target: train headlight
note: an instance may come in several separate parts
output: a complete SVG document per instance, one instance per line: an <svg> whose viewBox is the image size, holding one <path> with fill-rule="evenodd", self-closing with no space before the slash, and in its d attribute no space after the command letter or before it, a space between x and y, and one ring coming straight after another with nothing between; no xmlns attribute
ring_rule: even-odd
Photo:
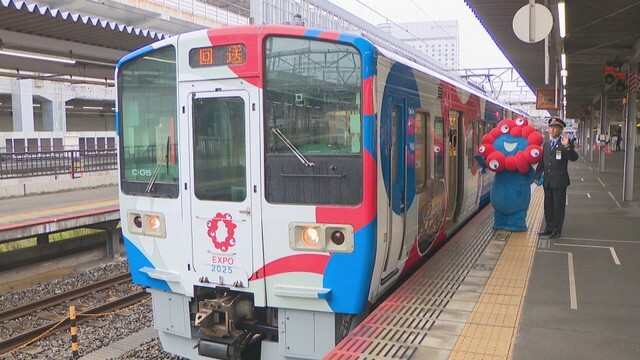
<svg viewBox="0 0 640 360"><path fill-rule="evenodd" d="M313 248L317 247L319 242L320 242L320 234L318 230L316 228L312 227L307 227L302 230L301 237L302 241L308 246Z"/></svg>
<svg viewBox="0 0 640 360"><path fill-rule="evenodd" d="M149 236L162 238L166 238L166 232L164 215L157 213L143 213L144 227L144 234Z"/></svg>
<svg viewBox="0 0 640 360"><path fill-rule="evenodd" d="M162 238L166 238L166 229L164 215L160 213L156 213L137 211L133 211L129 210L127 214L128 225L127 228L130 233Z"/></svg>
<svg viewBox="0 0 640 360"><path fill-rule="evenodd" d="M161 227L161 222L158 216L154 215L148 217L147 222L147 227L149 231L155 234L156 234L160 231Z"/></svg>
<svg viewBox="0 0 640 360"><path fill-rule="evenodd" d="M289 227L289 242L291 250L304 251L351 253L354 249L354 235L353 228L349 225L322 224L312 223L292 223Z"/></svg>

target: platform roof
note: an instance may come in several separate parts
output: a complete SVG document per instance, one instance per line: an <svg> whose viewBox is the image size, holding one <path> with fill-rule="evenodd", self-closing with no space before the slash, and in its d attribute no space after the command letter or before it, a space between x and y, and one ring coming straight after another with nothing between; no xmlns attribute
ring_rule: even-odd
<svg viewBox="0 0 640 360"><path fill-rule="evenodd" d="M164 38L165 34L125 25L93 16L87 16L51 8L46 6L11 0L0 0L0 55L0 76L19 77L37 77L34 73L41 73L43 78L54 80L58 77L70 82L87 82L81 78L113 79L114 66L123 55L135 49ZM71 60L67 63L56 61L32 59L2 54L2 51L50 55L62 61ZM137 16L149 16L149 14L139 14L145 10L139 10ZM79 78L69 80L68 75Z"/></svg>
<svg viewBox="0 0 640 360"><path fill-rule="evenodd" d="M549 46L551 63L549 84L545 83L544 41L532 44L523 42L514 35L512 24L514 15L521 8L529 3L525 0L465 0L498 45L532 90L554 87L561 55L563 48L567 56L567 118L579 118L589 113L589 106L598 102L602 93L607 91L609 111L621 110L623 93L617 93L603 82L603 69L606 64L616 62L622 64L640 61L640 0L566 0L566 14L567 34L564 39L560 39L556 20L551 33ZM558 0L548 0L548 8L552 11L553 18L558 20L557 7Z"/></svg>

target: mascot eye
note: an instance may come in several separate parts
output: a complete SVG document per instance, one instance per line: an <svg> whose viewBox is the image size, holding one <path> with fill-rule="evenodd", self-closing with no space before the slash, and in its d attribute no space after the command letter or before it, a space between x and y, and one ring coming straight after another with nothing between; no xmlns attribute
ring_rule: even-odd
<svg viewBox="0 0 640 360"><path fill-rule="evenodd" d="M437 146L434 146L434 152L436 153L440 153L441 151L441 147L439 145L435 145Z"/></svg>
<svg viewBox="0 0 640 360"><path fill-rule="evenodd" d="M531 155L534 157L538 157L540 154L539 150L537 149L532 149L531 151Z"/></svg>
<svg viewBox="0 0 640 360"><path fill-rule="evenodd" d="M517 118L515 121L515 123L519 126L521 126L525 124L525 120L522 118Z"/></svg>
<svg viewBox="0 0 640 360"><path fill-rule="evenodd" d="M490 168L495 170L499 168L500 166L500 164L498 160L491 160L488 165L489 165Z"/></svg>
<svg viewBox="0 0 640 360"><path fill-rule="evenodd" d="M486 147L483 145L482 144L479 148L479 152L482 153L484 153L486 151Z"/></svg>
<svg viewBox="0 0 640 360"><path fill-rule="evenodd" d="M500 131L504 134L505 134L509 133L510 129L508 125L502 125L500 129Z"/></svg>

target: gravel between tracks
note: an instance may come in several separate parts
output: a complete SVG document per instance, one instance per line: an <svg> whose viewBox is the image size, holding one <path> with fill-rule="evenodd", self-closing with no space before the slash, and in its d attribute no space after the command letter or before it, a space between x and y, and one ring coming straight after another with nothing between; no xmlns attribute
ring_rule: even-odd
<svg viewBox="0 0 640 360"><path fill-rule="evenodd" d="M91 322L78 326L78 341L80 356L85 355L97 350L153 324L151 302L147 301L143 304L127 311L101 317ZM89 269L72 273L64 278L51 281L44 282L20 291L0 294L0 309L7 309L27 303L33 299L39 299L76 288L94 281L103 280L121 273L128 272L128 261L119 261L102 265ZM70 335L68 330L33 343L22 350L0 355L0 359L68 359L72 357ZM138 348L127 353L117 359L181 359L163 351L158 339L142 345ZM6 336L7 329L0 329L1 336Z"/></svg>

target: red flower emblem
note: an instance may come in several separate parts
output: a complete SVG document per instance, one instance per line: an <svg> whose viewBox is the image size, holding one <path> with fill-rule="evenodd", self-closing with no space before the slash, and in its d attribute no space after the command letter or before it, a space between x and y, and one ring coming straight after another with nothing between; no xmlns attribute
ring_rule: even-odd
<svg viewBox="0 0 640 360"><path fill-rule="evenodd" d="M210 237L215 248L223 252L227 251L236 244L235 233L235 229L238 227L233 222L232 216L228 213L223 214L218 212L215 217L208 221L207 222L207 229L208 227L207 235ZM219 227L219 222L222 221L227 231L227 235L224 240L220 241L218 238L217 234Z"/></svg>

